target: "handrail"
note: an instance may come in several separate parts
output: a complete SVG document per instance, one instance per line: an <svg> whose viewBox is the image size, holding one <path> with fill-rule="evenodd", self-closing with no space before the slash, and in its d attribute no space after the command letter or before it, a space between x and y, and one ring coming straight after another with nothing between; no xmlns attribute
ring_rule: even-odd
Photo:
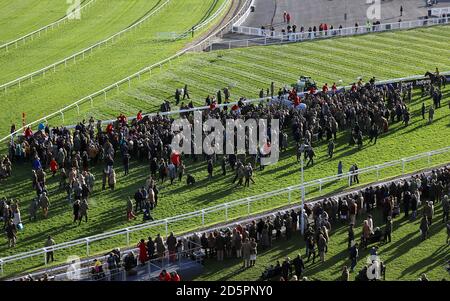
<svg viewBox="0 0 450 301"><path fill-rule="evenodd" d="M42 31L47 30L48 30L51 26L52 30L55 25L58 25L58 27L61 22L66 22L74 13L75 12L71 12L71 13L56 21L27 34L12 41L6 43L2 45L0 45L0 49L6 48L6 51L8 51L8 46L15 44L17 48L17 43L23 40L25 41L27 37L31 37L39 32L39 35ZM81 11L81 10L97 0L89 0L89 2L82 6L78 9L77 10Z"/></svg>
<svg viewBox="0 0 450 301"><path fill-rule="evenodd" d="M121 229L111 231L58 244L51 247L52 250L60 250L86 244L86 241L96 241L138 231L179 221L194 217L204 216L206 214L215 212L227 208L254 203L261 199L281 195L288 192L299 191L305 188L312 187L326 183L343 179L347 179L356 174L359 175L381 170L390 167L400 165L404 173L404 162L409 162L450 152L450 145L443 148L426 152L396 160L391 161L381 164L361 168L356 172L346 172L338 175L334 175L323 178L310 181L304 183L283 188L250 197L244 198L195 211L150 222ZM49 250L42 248L26 252L21 253L6 257L0 258L0 264L2 267L6 263L24 259L44 254Z"/></svg>
<svg viewBox="0 0 450 301"><path fill-rule="evenodd" d="M141 75L151 71L153 69L162 67L162 65L167 63L183 55L189 51L192 51L198 48L203 48L205 44L208 44L210 39L214 38L216 35L220 34L234 22L234 19L240 15L240 12L236 16L231 19L224 25L215 31L202 41L196 44L178 52L170 57L158 62L122 79L102 89L82 98L59 110L39 119L29 123L12 133L1 139L0 138L0 142L2 142L14 135L19 133L28 127L39 123L45 121L58 115L64 116L64 112L74 107L79 107L79 105L85 102L90 101L92 102L94 97L105 95L109 91L116 88L121 84L130 82L133 78L139 78ZM247 6L244 5L240 11ZM251 0L246 0L247 3Z"/></svg>
<svg viewBox="0 0 450 301"><path fill-rule="evenodd" d="M92 52L92 50L103 45L108 43L110 41L114 41L114 38L119 37L123 34L137 27L147 20L170 2L172 0L167 0L153 11L137 22L114 34L109 37L94 44L76 53L54 63L38 70L25 75L15 79L9 82L0 85L0 90L4 90L6 94L8 88L15 85L19 85L20 88L21 82L29 79L33 80L33 77L43 74L45 75L45 72L52 69L55 71L56 67L63 64L66 65L68 61L73 60L75 61L78 56L82 56L84 57L87 52Z"/></svg>

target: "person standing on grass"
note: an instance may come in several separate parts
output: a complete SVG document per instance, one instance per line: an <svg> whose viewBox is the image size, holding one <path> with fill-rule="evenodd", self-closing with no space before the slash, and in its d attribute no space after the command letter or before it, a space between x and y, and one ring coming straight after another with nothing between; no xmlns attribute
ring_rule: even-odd
<svg viewBox="0 0 450 301"><path fill-rule="evenodd" d="M48 216L48 212L50 204L49 199L46 192L43 192L40 197L39 202L40 205L43 211L44 217L45 218L49 217Z"/></svg>
<svg viewBox="0 0 450 301"><path fill-rule="evenodd" d="M242 256L244 261L243 265L243 269L244 268L250 267L250 262L251 248L250 243L248 238L245 238L242 244Z"/></svg>
<svg viewBox="0 0 450 301"><path fill-rule="evenodd" d="M420 228L422 241L426 240L427 238L429 228L429 224L426 216L424 215L420 223Z"/></svg>
<svg viewBox="0 0 450 301"><path fill-rule="evenodd" d="M344 265L343 270L341 276L341 281L349 281L349 271L346 265L345 267Z"/></svg>
<svg viewBox="0 0 450 301"><path fill-rule="evenodd" d="M208 163L207 167L208 175L208 179L212 179L213 175L213 164L212 159L209 159L207 165Z"/></svg>
<svg viewBox="0 0 450 301"><path fill-rule="evenodd" d="M172 163L174 162L170 162L170 163L167 168L168 168L168 173L171 185L172 185L174 180L175 180L176 176L176 168L174 164Z"/></svg>
<svg viewBox="0 0 450 301"><path fill-rule="evenodd" d="M10 220L7 223L6 228L5 230L8 241L9 246L10 248L15 246L17 238L17 228L15 224L13 223L12 219L8 219Z"/></svg>
<svg viewBox="0 0 450 301"><path fill-rule="evenodd" d="M350 249L350 257L351 263L350 272L353 272L357 264L357 260L359 256L359 247L358 243L354 243L356 244Z"/></svg>
<svg viewBox="0 0 450 301"><path fill-rule="evenodd" d="M333 139L331 139L328 145L328 153L330 160L333 156L335 147L335 143L334 143Z"/></svg>
<svg viewBox="0 0 450 301"><path fill-rule="evenodd" d="M450 238L450 220L448 220L446 226L447 231L447 235L446 244L449 244Z"/></svg>
<svg viewBox="0 0 450 301"><path fill-rule="evenodd" d="M321 232L321 234L319 234L319 237L317 245L318 245L318 249L321 262L323 263L325 259L325 252L327 244L327 243L324 237Z"/></svg>
<svg viewBox="0 0 450 301"><path fill-rule="evenodd" d="M114 169L112 168L111 167L108 177L108 182L109 188L113 191L114 191L116 183L116 174Z"/></svg>
<svg viewBox="0 0 450 301"><path fill-rule="evenodd" d="M49 235L44 245L47 250L46 255L46 262L49 263L51 258L51 261L54 262L54 252L52 246L54 246L56 244L55 242L50 235Z"/></svg>
<svg viewBox="0 0 450 301"><path fill-rule="evenodd" d="M190 99L190 94L189 96L188 87L186 83L183 90L183 101L187 96L187 99Z"/></svg>
<svg viewBox="0 0 450 301"><path fill-rule="evenodd" d="M164 257L166 248L165 247L162 237L161 238L160 234L157 234L157 237L155 239L156 249L158 258L162 259Z"/></svg>
<svg viewBox="0 0 450 301"><path fill-rule="evenodd" d="M303 271L305 268L303 260L300 254L298 254L296 258L293 260L293 264L295 271L296 276L300 279L302 277L303 273Z"/></svg>
<svg viewBox="0 0 450 301"><path fill-rule="evenodd" d="M88 212L87 214L89 207L86 199L83 199L80 205L79 218L79 224L80 226L83 217L85 217L85 221L87 224L88 220Z"/></svg>
<svg viewBox="0 0 450 301"><path fill-rule="evenodd" d="M77 222L80 218L79 219L80 213L80 201L78 200L76 200L73 205L73 214L74 220L73 218L73 223Z"/></svg>
<svg viewBox="0 0 450 301"><path fill-rule="evenodd" d="M257 243L255 239L256 238L251 238L250 243L249 241L250 251L250 266L254 266L256 262L257 252Z"/></svg>
<svg viewBox="0 0 450 301"><path fill-rule="evenodd" d="M391 236L393 228L393 223L392 218L391 216L387 216L387 220L385 228L384 237L384 241L385 243L389 242L390 244L391 240Z"/></svg>
<svg viewBox="0 0 450 301"><path fill-rule="evenodd" d="M183 175L185 170L185 166L183 162L181 162L178 168L178 178L180 183L182 180Z"/></svg>
<svg viewBox="0 0 450 301"><path fill-rule="evenodd" d="M134 213L133 210L133 203L130 197L128 197L127 204L127 221L130 221L132 218L135 219L137 218Z"/></svg>
<svg viewBox="0 0 450 301"><path fill-rule="evenodd" d="M434 109L432 105L431 105L429 109L429 123L430 125L433 121L434 113Z"/></svg>
<svg viewBox="0 0 450 301"><path fill-rule="evenodd" d="M131 157L129 153L127 152L123 154L123 158L124 174L125 176L129 174L129 170L130 158Z"/></svg>

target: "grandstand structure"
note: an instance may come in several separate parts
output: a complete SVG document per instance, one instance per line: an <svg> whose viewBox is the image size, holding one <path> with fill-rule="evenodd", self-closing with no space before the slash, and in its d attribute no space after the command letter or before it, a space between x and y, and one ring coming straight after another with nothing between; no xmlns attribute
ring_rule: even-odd
<svg viewBox="0 0 450 301"><path fill-rule="evenodd" d="M275 81L278 88L288 88L299 77L298 70L308 71L322 83L338 82L338 89L344 91L351 89L361 73L367 81L369 72L377 76L376 87L413 87L411 104L417 136L399 125L394 126L394 136L386 135L391 147L403 138L419 144L416 152L414 146L393 148L396 154L384 153L372 161L366 157L378 154L375 150L362 149L359 154L342 146L339 150L342 160L361 160L365 163L356 173L362 177L360 186L353 188L351 171L338 175L330 171L335 161L321 158L325 165L321 171L316 167L308 172L309 180L300 184L297 164L292 161L295 146L291 140L283 164L290 172L274 174L275 184L242 193L226 188L225 193L200 186L198 190L164 187L161 202L167 197L175 213L165 212L154 221L124 225L122 221L92 229L74 230L60 226L66 223L70 208L52 180L51 185L60 218L49 221L27 222L23 213L25 230L19 233L19 238L39 223L44 231L36 234L29 247L6 248L7 240L1 240L0 255L0 277L5 280L17 280L30 273L38 278L47 273L54 280L157 280L161 270L176 271L185 279L200 279L208 266L204 261L202 247L189 239L193 233L213 231L271 216L275 213L301 209L300 196L306 193L308 205L328 197L337 197L375 185L388 184L447 165L450 161L448 139L448 111L443 111L450 103L448 87L442 86L444 108L440 108L435 122L422 131L419 125L420 106L431 99L418 89L432 86L430 77L424 72L439 69L446 82L450 80L450 62L445 40L450 37L450 17L441 3L438 7L440 16L435 16L426 9L408 9L404 20L397 21L388 16L378 26L337 28L319 34L282 32L281 10L295 11L295 23L304 19L303 12L312 2L299 10L294 1L283 1L279 7L256 0L171 0L123 2L110 17L121 21L113 28L103 28L101 34L88 36L76 46L72 41L80 27L88 33L98 13L108 4L106 0L84 0L78 11L87 17L76 21L71 14L0 44L0 61L5 62L4 71L0 78L0 99L5 102L4 119L18 125L10 131L7 123L0 126L1 153L8 154L7 143L22 137L26 128L63 127L73 131L81 120L94 116L102 126L113 124L118 112L129 114L128 120L134 119L137 110L145 110L143 117L166 116L175 118L194 111L209 111L212 106L202 104L203 97L227 86L233 93L232 102L216 105L219 110L241 103L268 106L284 101L290 104L287 95L258 98L252 97ZM106 253L113 247L126 248L123 254L139 251L133 247L139 238L160 233L166 237L173 231L191 246L179 252L175 261L169 261L169 256L150 261L131 276L122 268L112 277L106 266ZM0 183L0 197L20 199L24 209L30 206L32 193L27 163L13 167L13 176ZM123 210L123 204L108 204L101 210L109 196L115 201L132 192L148 174L148 168L137 163L133 165L133 178L118 187L119 192L95 193L101 200L94 220L99 220L103 214ZM173 98L172 92L184 83L195 89L195 108L158 112L161 101ZM316 17L304 21L305 26L319 22L354 22L361 13L343 19L330 13L331 5L326 14L320 6ZM61 240L51 247L38 247L45 232L55 232ZM101 259L106 273L92 278L92 259ZM412 49L413 58L397 51L417 41L421 49ZM62 259L69 255L78 256L76 279L70 277L74 262ZM416 8L415 1L395 1L395 8L389 7L389 15L393 15L399 3ZM380 51L366 52L372 43L391 44ZM193 211L177 212L192 207L183 204L184 192L188 201L199 202ZM47 252L55 252L59 257L56 263L47 263ZM354 52L345 55L346 41L353 43ZM49 57L32 58L33 53L47 52ZM25 63L17 68L11 66L23 56ZM437 139L426 143L434 128ZM27 106L29 117L23 112L21 121L18 112ZM327 60L340 61L344 63L329 66ZM388 68L396 62L405 69ZM303 99L308 92L299 91L297 95ZM276 25L274 30L261 29L269 25ZM285 62L299 58L298 65ZM173 33L169 39L162 38L168 31ZM185 11L192 7L192 15L187 17ZM95 167L96 177L102 173ZM204 171L194 171L203 177ZM344 134L339 134L339 140L343 141ZM200 163L192 169L201 169Z"/></svg>

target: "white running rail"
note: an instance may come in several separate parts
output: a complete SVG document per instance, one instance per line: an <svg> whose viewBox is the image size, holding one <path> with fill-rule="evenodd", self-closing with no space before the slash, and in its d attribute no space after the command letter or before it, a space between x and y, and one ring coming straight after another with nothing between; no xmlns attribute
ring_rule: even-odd
<svg viewBox="0 0 450 301"><path fill-rule="evenodd" d="M18 46L18 43L22 41L25 43L26 39L29 38L33 40L35 35L41 36L39 35L44 31L48 32L47 31L48 29L52 29L56 26L59 26L60 24L70 20L70 19L75 12L76 11L80 11L85 8L94 3L97 0L89 0L86 4L82 5L82 6L71 13L58 20L43 27L27 34L12 41L6 43L2 45L0 45L0 49L6 49L6 51L8 51L10 46L15 44L15 48L19 47Z"/></svg>
<svg viewBox="0 0 450 301"><path fill-rule="evenodd" d="M450 24L450 17L443 17L441 18L434 18L418 20L398 22L375 25L361 25L357 27L351 27L339 29L340 28L329 29L325 31L308 32L308 31L292 33L285 33L258 28L241 26L233 26L232 32L247 35L264 37L262 38L247 39L250 41L264 41L264 38L277 40L277 42L281 41L290 42L297 42L342 36L350 36L371 33L376 33L397 30L401 30L438 25ZM247 40L236 40L229 42L233 43L244 42Z"/></svg>
<svg viewBox="0 0 450 301"><path fill-rule="evenodd" d="M6 93L8 88L17 85L21 88L21 83L27 80L33 82L33 78L40 75L44 75L45 77L46 72L53 70L54 73L56 71L56 67L63 64L67 67L67 63L73 60L75 64L77 57L81 57L84 59L86 54L91 54L94 49L102 46L103 45L107 45L107 43L111 41L113 43L115 38L118 39L122 35L131 30L139 26L148 19L152 16L158 12L172 0L167 0L153 11L137 22L105 39L96 43L91 46L80 51L72 55L52 64L45 67L41 69L28 74L23 76L4 84L0 85L0 90L2 90Z"/></svg>
<svg viewBox="0 0 450 301"><path fill-rule="evenodd" d="M15 135L21 134L26 127L34 125L44 121L48 123L47 118L49 119L59 114L64 114L59 111L31 123L14 132L13 134L10 134L0 139L0 143L1 142L5 141ZM414 76L385 80L380 81L376 81L375 85L381 85L400 82L427 79L421 75L416 75ZM165 115L174 115L182 113L185 113L202 110L209 109L208 105L189 109L166 112L150 113L142 116L153 116L157 114L164 116ZM272 97L263 97L265 98L251 99L244 101L244 103L253 103L272 100ZM231 102L229 103L217 105L218 107L231 106L239 102ZM102 125L108 124L116 120L102 120ZM440 73L446 76L450 76L450 71L445 72ZM76 127L75 125L70 125L65 127L69 129ZM342 87L339 87L339 89L344 88L348 88L351 86L346 86ZM136 116L131 116L127 118L130 119L134 118ZM300 92L299 95L302 96L303 92ZM116 89L116 86L111 87ZM91 99L91 105L93 100ZM79 109L77 105L78 111Z"/></svg>
<svg viewBox="0 0 450 301"><path fill-rule="evenodd" d="M119 89L120 85L128 83L129 87L131 84L131 80L138 78L139 79L144 74L151 73L153 69L158 68L162 69L163 65L171 62L183 55L189 51L194 51L201 49L210 45L210 40L218 36L222 36L224 32L230 30L231 27L235 19L241 16L242 11L247 7L244 5L236 16L229 20L226 24L215 31L204 40L179 52L172 56L145 68L106 87L100 90L82 98L59 110L39 119L32 122L5 137L0 140L0 142L4 141L12 136L21 132L29 126L33 126L56 116L62 115L61 116L64 121L64 112L77 107L79 113L79 105L88 101L90 101L92 107L93 105L93 98L100 96L104 96L106 100L108 90ZM249 0L245 3L250 4Z"/></svg>
<svg viewBox="0 0 450 301"><path fill-rule="evenodd" d="M96 235L54 245L50 248L42 248L5 257L0 259L0 272L4 274L4 265L37 256L42 256L46 265L46 253L49 251L56 251L84 245L86 246L86 256L90 256L90 244L94 242L117 236L126 235L127 246L130 246L130 234L135 232L163 226L165 229L165 237L169 232L169 224L191 219L201 219L201 227L198 225L197 229L210 224L204 221L208 214L213 214L219 212L223 212L223 220L216 220L213 224L230 221L229 216L229 211L234 208L240 206L245 206L247 210L239 214L239 216L233 216L232 219L240 218L251 215L251 204L257 204L259 201L274 197L286 196L287 202L277 202L275 207L279 207L297 202L295 197L291 194L296 193L310 189L318 188L319 195L322 195L323 185L346 179L349 187L351 186L351 177L356 174L349 172L338 175L334 175L300 184L241 199L217 205L200 210L146 223L112 231ZM406 164L412 162L426 158L429 168L431 165L432 157L437 155L448 154L450 151L450 146L436 150L422 153L417 155L359 169L357 173L359 175L375 173L377 181L380 180L380 171L389 168L400 168L402 176L406 170ZM264 208L265 211L276 208ZM450 162L450 156L447 162Z"/></svg>

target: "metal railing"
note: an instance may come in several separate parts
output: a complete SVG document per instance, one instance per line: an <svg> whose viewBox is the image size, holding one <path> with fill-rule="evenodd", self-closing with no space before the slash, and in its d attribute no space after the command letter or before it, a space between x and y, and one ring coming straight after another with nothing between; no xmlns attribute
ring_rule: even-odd
<svg viewBox="0 0 450 301"><path fill-rule="evenodd" d="M350 171L339 175L335 175L272 191L258 195L237 200L213 206L200 210L146 223L95 235L75 240L57 244L49 248L42 248L5 257L0 259L0 270L3 274L5 264L38 256L42 256L46 265L47 252L62 250L84 245L86 246L86 256L90 256L90 244L97 241L119 236L126 236L127 246L130 246L130 234L140 231L160 227L164 227L166 237L169 233L169 225L177 222L191 220L197 221L197 229L209 224L204 220L210 215L215 215L223 213L222 219L216 220L211 224L217 224L224 221L226 222L230 221L230 210L234 208L246 208L245 212L241 210L236 218L250 216L252 212L252 205L257 205L273 197L284 197L288 202L276 202L277 207L292 204L294 198L293 193L303 192L305 196L308 189L316 188L321 196L325 185L346 179L349 188L352 184L352 179L355 174L360 175L375 173L378 181L380 178L380 172L388 168L399 168L399 172L404 176L407 163L423 159L427 159L427 165L431 166L432 156L450 153L450 146L393 161L358 169L356 173ZM264 208L264 210L269 210L274 208ZM198 220L202 221L198 225Z"/></svg>
<svg viewBox="0 0 450 301"><path fill-rule="evenodd" d="M450 22L450 17L444 17L440 18L434 18L418 20L380 24L376 25L362 25L358 27L339 28L329 29L325 31L308 32L284 33L265 29L241 26L233 26L232 32L246 35L259 36L261 38L256 38L236 40L224 41L215 44L221 44L220 49L223 49L224 44L226 48L241 47L245 47L259 45L268 45L284 43L293 43L313 40L318 39L324 39L337 37L350 36L398 30L402 30L429 26L449 24ZM211 50L215 49L213 44Z"/></svg>
<svg viewBox="0 0 450 301"><path fill-rule="evenodd" d="M62 65L67 66L67 63L73 61L73 63L76 63L78 57L84 59L87 54L92 54L93 50L107 44L109 42L113 43L115 38L117 39L127 32L139 26L146 21L152 16L158 12L168 4L172 0L167 0L153 11L137 22L105 39L98 42L74 54L38 70L25 75L4 84L0 84L0 89L6 93L8 88L16 85L20 88L22 83L29 80L33 83L33 78L41 75L45 76L46 72L51 71L56 72L56 67Z"/></svg>
<svg viewBox="0 0 450 301"><path fill-rule="evenodd" d="M17 49L19 42L23 41L24 44L29 37L32 41L33 40L35 35L36 35L40 36L43 31L47 32L50 29L54 29L55 26L58 26L62 23L64 23L70 20L75 12L74 10L73 12L56 21L36 30L7 43L0 45L0 49L4 49L5 48L7 52L9 50L10 45L15 45L15 49L16 47ZM87 3L76 9L76 11L80 11L85 8L94 3L97 0L89 0Z"/></svg>
<svg viewBox="0 0 450 301"><path fill-rule="evenodd" d="M162 65L169 64L189 51L195 51L202 50L212 44L209 41L217 36L222 36L224 32L229 30L235 20L240 17L242 12L247 7L244 5L238 14L228 21L226 24L215 31L204 40L179 52L172 56L145 68L114 83L102 89L82 98L59 110L39 119L29 123L10 134L0 140L0 142L6 141L10 137L20 133L28 127L39 124L43 121L48 122L48 120L56 116L61 116L64 122L64 112L76 108L79 115L79 107L80 105L89 101L93 108L93 99L102 95L106 100L107 92L115 89L119 90L121 85L126 84L130 87L131 85L131 80L138 78L140 80L141 76L147 73L151 74L153 69L162 69ZM246 0L246 3L250 3L250 0Z"/></svg>

